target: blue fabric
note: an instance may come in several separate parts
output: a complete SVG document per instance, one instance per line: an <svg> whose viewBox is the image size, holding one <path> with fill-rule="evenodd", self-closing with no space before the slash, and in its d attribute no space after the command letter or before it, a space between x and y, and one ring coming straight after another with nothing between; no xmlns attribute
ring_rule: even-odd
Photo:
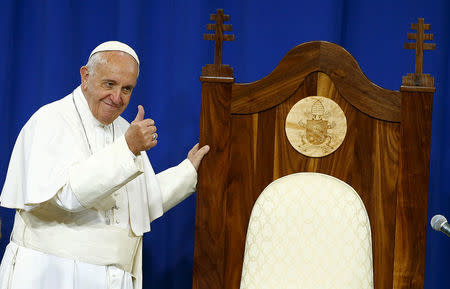
<svg viewBox="0 0 450 289"><path fill-rule="evenodd" d="M236 41L224 43L223 62L234 67L237 82L251 82L268 74L291 48L306 41L325 40L340 44L354 56L369 79L384 88L399 90L402 76L414 71L414 51L402 49L411 23L416 23L418 17L424 17L434 33L438 50L424 53L424 72L434 75L437 89L434 97L429 205L429 219L438 212L450 218L450 184L446 176L450 168L450 134L449 55L450 1L388 0L368 1L354 0L280 1L258 0L197 0L189 1L173 0L157 1L135 0L72 1L64 0L32 1L20 0L3 0L0 21L0 135L0 184L4 181L10 154L19 130L38 107L64 96L79 84L79 69L86 61L90 51L99 43L109 40L120 40L135 48L141 60L141 74L125 117L130 120L134 119L139 103L145 107L147 116L154 118L158 127L159 145L148 153L156 170L159 171L182 160L198 137L200 106L200 78L201 66L214 60L213 43L201 40L211 13L221 7L230 15ZM194 233L195 198L191 197L153 224L151 233L145 236L144 257L144 288L191 288ZM450 240L445 235L428 229L425 288L446 288L446 269L450 267ZM0 251L4 250L11 230L13 211L0 208L0 216L3 221L3 237L0 242Z"/></svg>

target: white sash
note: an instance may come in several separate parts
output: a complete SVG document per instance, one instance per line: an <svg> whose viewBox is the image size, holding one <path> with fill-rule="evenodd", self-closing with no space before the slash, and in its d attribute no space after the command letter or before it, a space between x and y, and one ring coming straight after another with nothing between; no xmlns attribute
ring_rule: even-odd
<svg viewBox="0 0 450 289"><path fill-rule="evenodd" d="M61 223L57 222L44 222L34 215L25 211L19 211L15 216L15 221L11 240L21 246L56 256L72 259L87 263L106 266L113 265L125 271L132 273L142 268L133 268L135 258L142 241L142 236L134 236L131 231L113 226L101 225L103 226L85 226L81 229L74 224Z"/></svg>

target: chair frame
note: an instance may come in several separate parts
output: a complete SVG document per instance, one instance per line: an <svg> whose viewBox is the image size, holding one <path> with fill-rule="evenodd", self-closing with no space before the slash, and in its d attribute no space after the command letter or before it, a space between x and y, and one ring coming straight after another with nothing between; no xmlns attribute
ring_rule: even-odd
<svg viewBox="0 0 450 289"><path fill-rule="evenodd" d="M341 46L328 42L316 41L302 44L289 51L272 73L253 83L235 83L231 68L217 74L208 69L203 69L200 129L200 145L209 144L212 148L200 167L197 198L194 259L193 289L238 289L240 282L246 233L251 210L255 201L264 188L275 179L289 174L303 171L324 173L339 178L354 188L360 195L367 209L371 223L374 264L374 284L376 289L399 288L424 288L425 253L432 105L434 87L404 86L398 91L384 89L371 82L363 73L355 59ZM338 103L346 115L348 125L347 134L341 146L330 155L319 158L312 158L299 154L287 141L284 131L285 118L292 105L307 96L318 95L318 91Z"/></svg>

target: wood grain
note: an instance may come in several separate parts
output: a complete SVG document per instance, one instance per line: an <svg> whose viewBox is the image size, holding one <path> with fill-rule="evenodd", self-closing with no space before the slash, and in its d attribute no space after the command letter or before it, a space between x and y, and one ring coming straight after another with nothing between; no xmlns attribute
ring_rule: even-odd
<svg viewBox="0 0 450 289"><path fill-rule="evenodd" d="M429 176L429 160L433 94L424 92L402 92L402 104L404 109L402 115L401 146L399 168L399 183L397 201L395 253L394 288L424 288L425 256L427 215Z"/></svg>
<svg viewBox="0 0 450 289"><path fill-rule="evenodd" d="M375 118L390 121L400 121L400 93L396 91L386 90L374 84L364 75L355 59L343 48L335 44L322 41L315 41L302 44L289 51L276 68L268 76L252 83L233 85L232 113L241 114L253 113L271 108L282 102L292 95L310 73L320 71L328 75L334 83L337 89L350 103L361 111Z"/></svg>
<svg viewBox="0 0 450 289"><path fill-rule="evenodd" d="M212 147L203 160L199 170L200 176L197 187L197 202L195 232L194 265L193 270L193 288L223 288L224 277L223 273L225 261L225 229L227 213L226 209L228 182L230 142L230 106L231 84L219 82L204 82L202 86L202 96L200 126L200 146L208 144Z"/></svg>

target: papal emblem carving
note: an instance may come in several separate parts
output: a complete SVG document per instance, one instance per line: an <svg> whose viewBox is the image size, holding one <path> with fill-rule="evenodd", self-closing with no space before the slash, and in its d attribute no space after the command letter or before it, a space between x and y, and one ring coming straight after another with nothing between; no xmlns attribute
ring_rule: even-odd
<svg viewBox="0 0 450 289"><path fill-rule="evenodd" d="M294 148L299 152L310 157L320 157L325 156L335 151L342 143L345 137L347 129L347 125L346 118L344 113L337 103L328 98L320 96L310 96L301 100L294 105L288 114L286 120L286 134L289 141Z"/></svg>

